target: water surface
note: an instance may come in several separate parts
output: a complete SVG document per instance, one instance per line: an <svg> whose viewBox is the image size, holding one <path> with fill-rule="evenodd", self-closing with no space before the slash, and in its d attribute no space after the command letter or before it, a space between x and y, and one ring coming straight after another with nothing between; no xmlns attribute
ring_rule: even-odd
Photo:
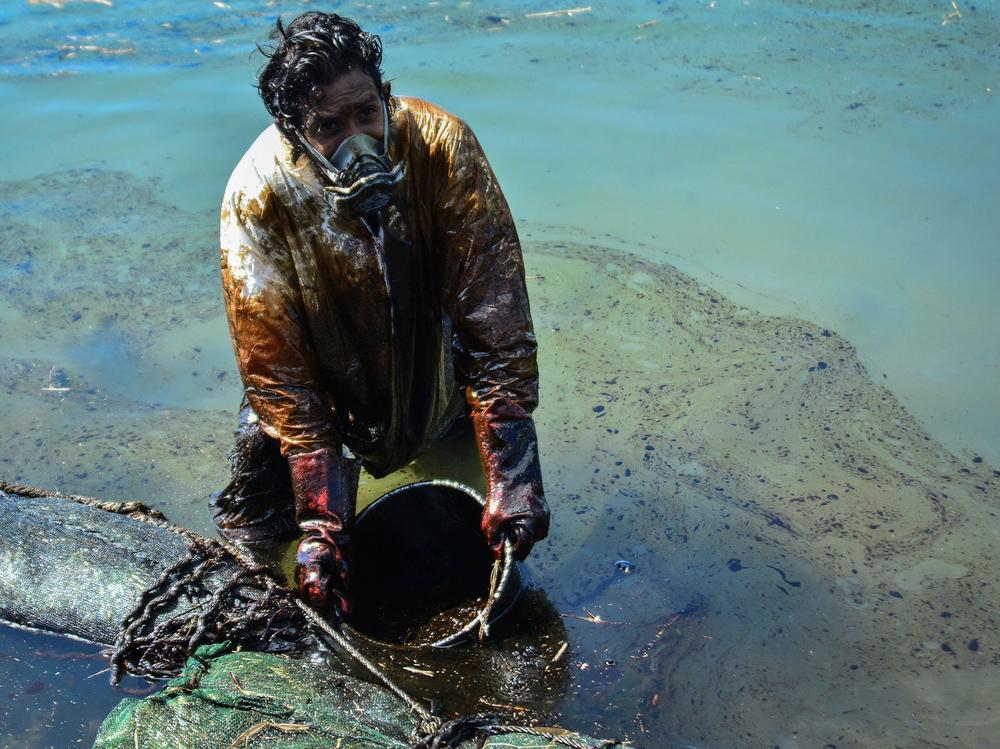
<svg viewBox="0 0 1000 749"><path fill-rule="evenodd" d="M468 119L484 144L520 223L541 350L543 404L538 413L547 489L556 516L552 538L532 556L531 572L566 621L572 674L557 714L566 725L651 746L989 746L1000 733L993 697L999 686L996 625L1000 376L997 236L1000 25L995 4L864 2L716 2L595 3L590 13L528 19L543 3L329 4L382 35L393 91L425 97ZM11 106L0 127L8 151L0 194L0 299L4 478L106 498L142 498L189 527L210 532L206 495L223 483L239 391L217 278L217 207L229 171L267 120L251 84L261 58L249 54L277 15L314 6L293 2L141 2L5 5L0 92ZM15 747L86 745L116 699L91 658L44 658L22 632L0 632L0 675L10 697L0 711L0 743ZM396 480L426 474L475 477L475 463L417 465ZM45 648L80 654L80 647L46 641ZM614 566L620 558L636 565L627 577Z"/></svg>

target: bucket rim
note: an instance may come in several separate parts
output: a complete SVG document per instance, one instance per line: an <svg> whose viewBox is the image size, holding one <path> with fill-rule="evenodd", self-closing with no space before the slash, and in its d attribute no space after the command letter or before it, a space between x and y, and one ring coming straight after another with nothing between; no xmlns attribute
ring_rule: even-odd
<svg viewBox="0 0 1000 749"><path fill-rule="evenodd" d="M500 578L491 598L485 602L475 617L467 624L457 631L429 644L414 647L448 648L466 642L473 637L480 627L496 621L508 612L520 596L521 586L513 544L509 538L505 538L501 560ZM427 479L402 485L386 492L366 506L358 515L355 521L355 525L362 521L364 516L401 493L427 487L454 489L474 499L481 507L485 507L485 498L476 490L461 482L445 479ZM513 595L507 589L513 586ZM369 639L376 639L365 635Z"/></svg>

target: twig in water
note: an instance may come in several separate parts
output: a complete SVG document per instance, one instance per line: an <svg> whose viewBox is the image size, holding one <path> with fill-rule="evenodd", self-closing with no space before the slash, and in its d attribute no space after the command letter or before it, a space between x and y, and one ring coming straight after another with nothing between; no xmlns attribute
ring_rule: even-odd
<svg viewBox="0 0 1000 749"><path fill-rule="evenodd" d="M622 626L623 622L612 621L603 619L599 614L595 614L585 609L587 616L581 616L573 614L564 614L563 616L580 620L595 624L609 626Z"/></svg>
<svg viewBox="0 0 1000 749"><path fill-rule="evenodd" d="M564 641L561 646L553 657L550 661L552 663L556 662L564 655L568 648L568 641Z"/></svg>
<svg viewBox="0 0 1000 749"><path fill-rule="evenodd" d="M289 723L277 723L270 721L263 721L240 734L229 746L228 749L237 749L242 742L244 747L248 746L251 739L252 739L260 733L269 729L273 729L286 732L308 732L312 726L303 724Z"/></svg>
<svg viewBox="0 0 1000 749"><path fill-rule="evenodd" d="M485 705L496 708L505 710L509 710L517 712L528 712L527 708L518 705L506 704L490 702L484 698L480 697L479 702Z"/></svg>
<svg viewBox="0 0 1000 749"><path fill-rule="evenodd" d="M941 24L943 26L954 20L961 19L962 15L958 6L956 0L951 0L951 3L953 10L946 14L943 18Z"/></svg>

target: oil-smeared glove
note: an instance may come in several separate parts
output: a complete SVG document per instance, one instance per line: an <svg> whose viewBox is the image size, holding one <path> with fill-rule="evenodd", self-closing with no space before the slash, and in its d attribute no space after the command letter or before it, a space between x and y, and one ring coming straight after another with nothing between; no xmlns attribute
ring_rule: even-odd
<svg viewBox="0 0 1000 749"><path fill-rule="evenodd" d="M488 490L481 526L483 533L495 554L500 555L505 537L512 541L516 558L523 560L536 542L548 536L549 510L544 497L535 426L530 414L514 400L502 398L490 402L485 407L473 406L472 416Z"/></svg>
<svg viewBox="0 0 1000 749"><path fill-rule="evenodd" d="M296 513L296 523L305 534L298 546L295 575L297 587L303 599L313 607L325 613L347 615L350 611L350 532L354 521L360 462L343 456L339 448L324 448L316 451L289 457Z"/></svg>

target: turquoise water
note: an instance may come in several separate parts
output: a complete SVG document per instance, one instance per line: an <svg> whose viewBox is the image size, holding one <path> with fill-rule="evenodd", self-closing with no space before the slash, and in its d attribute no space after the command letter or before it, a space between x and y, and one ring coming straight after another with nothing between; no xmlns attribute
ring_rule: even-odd
<svg viewBox="0 0 1000 749"><path fill-rule="evenodd" d="M1000 464L1000 308L997 303L1000 172L1000 9L995 2L716 2L601 2L574 16L526 17L572 4L514 3L326 4L382 35L394 92L426 97L470 121L491 157L525 240L543 367L539 425L556 527L532 571L567 620L577 675L559 708L565 723L597 733L626 734L651 746L988 746L1000 732L990 695L1000 686L995 619L998 490L993 467ZM1 412L9 438L0 454L2 477L83 494L144 499L189 527L209 532L206 496L223 483L238 388L217 280L217 207L229 171L267 121L251 83L261 58L249 54L275 18L317 5L297 2L67 2L8 3L0 11L4 162L0 193ZM31 643L7 630L0 633L0 674L9 699L0 710L0 746L86 745L117 695L104 685L99 661L31 656L79 647ZM655 658L639 657L663 626L694 599L701 614L657 637ZM622 555L636 562L638 574L620 582L613 565ZM27 681L15 657L42 674ZM706 285L700 293L670 266ZM592 612L615 626L584 620Z"/></svg>

